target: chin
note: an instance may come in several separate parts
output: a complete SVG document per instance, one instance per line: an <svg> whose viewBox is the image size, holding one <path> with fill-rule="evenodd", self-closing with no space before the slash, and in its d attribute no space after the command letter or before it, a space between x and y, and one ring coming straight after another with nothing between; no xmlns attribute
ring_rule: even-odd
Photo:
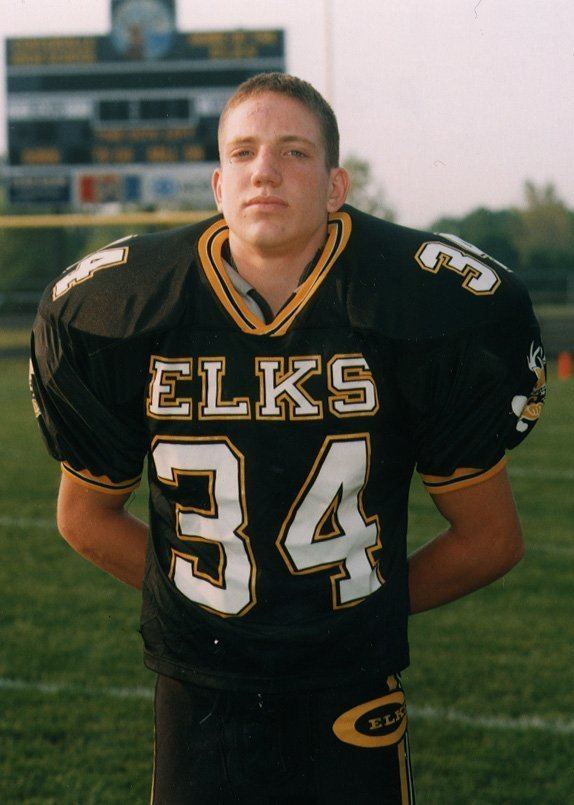
<svg viewBox="0 0 574 805"><path fill-rule="evenodd" d="M249 227L245 233L245 240L254 246L262 248L272 248L280 246L289 240L288 236L283 227L270 224L270 222L261 222L256 225Z"/></svg>

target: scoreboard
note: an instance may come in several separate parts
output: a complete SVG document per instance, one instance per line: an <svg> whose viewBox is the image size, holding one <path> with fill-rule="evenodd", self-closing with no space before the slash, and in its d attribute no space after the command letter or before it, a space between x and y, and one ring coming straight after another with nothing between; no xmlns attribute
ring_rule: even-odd
<svg viewBox="0 0 574 805"><path fill-rule="evenodd" d="M174 206L183 202L198 207L211 206L210 178L217 155L217 122L223 106L238 84L259 72L285 70L284 35L282 30L251 30L184 32L176 31L174 0L112 0L112 29L108 36L10 38L6 42L8 127L8 157L7 180L11 204L55 204L74 208L111 202Z"/></svg>

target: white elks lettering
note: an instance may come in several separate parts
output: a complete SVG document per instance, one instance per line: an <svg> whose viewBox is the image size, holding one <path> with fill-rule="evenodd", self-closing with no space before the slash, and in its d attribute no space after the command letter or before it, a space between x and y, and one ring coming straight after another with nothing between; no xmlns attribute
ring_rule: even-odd
<svg viewBox="0 0 574 805"><path fill-rule="evenodd" d="M223 400L222 380L226 373L226 357L214 357L212 358L200 358L198 371L202 379L202 401L199 405L199 419L217 419L250 418L250 402L248 398L238 397L228 401Z"/></svg>
<svg viewBox="0 0 574 805"><path fill-rule="evenodd" d="M311 376L321 373L321 358L317 356L289 357L288 372L285 371L285 362L283 358L256 358L256 371L260 379L260 399L256 407L256 414L258 419L266 418L284 420L288 418L295 420L323 418L323 406L321 402L313 399L301 386ZM287 414L287 407L289 407L289 418Z"/></svg>
<svg viewBox="0 0 574 805"><path fill-rule="evenodd" d="M226 356L170 357L152 355L149 364L150 378L147 405L147 415L154 419L244 420L295 421L322 419L326 408L336 418L375 416L379 410L379 399L377 385L366 359L361 353L335 354L324 367L321 356L261 357L254 358L254 375L248 378L238 373ZM253 376L259 380L258 401L248 394L232 396L226 386L236 387L238 381L246 381L252 386ZM311 376L320 376L320 388L314 387L314 397L306 387ZM193 366L197 359L197 371ZM196 378L195 385L189 385Z"/></svg>
<svg viewBox="0 0 574 805"><path fill-rule="evenodd" d="M150 362L150 371L152 375L147 405L148 415L154 418L189 419L192 415L192 398L177 397L175 385L177 380L190 380L192 376L192 359L175 359L152 356Z"/></svg>
<svg viewBox="0 0 574 805"><path fill-rule="evenodd" d="M329 388L335 396L329 398L329 410L336 416L343 417L373 415L378 411L379 405L376 387L370 370L366 360L362 355L337 355L330 360L328 366L328 380Z"/></svg>

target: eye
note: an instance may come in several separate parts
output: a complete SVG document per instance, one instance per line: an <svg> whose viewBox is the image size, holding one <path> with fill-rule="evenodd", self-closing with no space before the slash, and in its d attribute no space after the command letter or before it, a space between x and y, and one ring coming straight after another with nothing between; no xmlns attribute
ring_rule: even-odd
<svg viewBox="0 0 574 805"><path fill-rule="evenodd" d="M243 149L238 149L234 151L230 155L231 160L237 160L244 159L250 156L252 152L246 148L241 148Z"/></svg>
<svg viewBox="0 0 574 805"><path fill-rule="evenodd" d="M308 154L298 149L293 148L295 149L291 149L286 153L290 156L293 156L297 158L306 158Z"/></svg>

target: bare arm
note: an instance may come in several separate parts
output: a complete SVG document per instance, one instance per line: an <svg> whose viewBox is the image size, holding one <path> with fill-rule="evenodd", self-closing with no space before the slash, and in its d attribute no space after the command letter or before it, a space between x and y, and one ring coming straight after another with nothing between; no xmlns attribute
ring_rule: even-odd
<svg viewBox="0 0 574 805"><path fill-rule="evenodd" d="M434 503L450 525L448 529L412 554L409 559L409 577L411 613L425 611L461 597L488 584L507 573L523 557L524 547L520 525L506 470L502 471L486 481L466 489L433 496Z"/></svg>
<svg viewBox="0 0 574 805"><path fill-rule="evenodd" d="M59 531L72 548L91 562L130 586L141 588L143 581L148 528L144 523L127 512L123 507L131 494L114 495L92 490L63 474L59 491L57 520Z"/></svg>

